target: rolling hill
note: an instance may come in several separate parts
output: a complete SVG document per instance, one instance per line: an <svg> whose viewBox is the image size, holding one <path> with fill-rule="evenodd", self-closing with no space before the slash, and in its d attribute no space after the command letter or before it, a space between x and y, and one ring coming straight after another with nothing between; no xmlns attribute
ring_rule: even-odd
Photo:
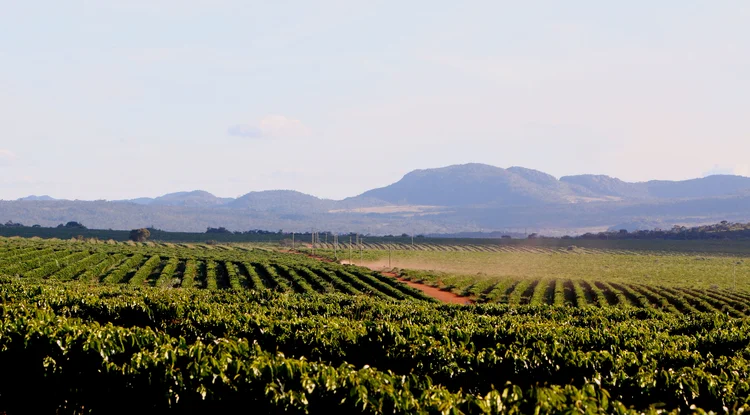
<svg viewBox="0 0 750 415"><path fill-rule="evenodd" d="M420 229L426 232L464 232L501 230L513 227L544 231L606 228L624 223L702 224L723 220L750 221L750 177L720 175L682 181L654 181L631 183L603 175L580 175L557 178L540 171L519 167L501 168L484 164L473 163L412 171L395 183L342 200L328 200L291 190L255 191L236 198L221 198L202 190L172 193L154 198L141 198L122 201L70 201L34 196L15 201L0 202L0 222L9 221L50 226L69 221L79 221L90 227L121 229L149 226L176 231L201 231L208 227L223 226L233 230L266 229L308 230L313 227L338 231L397 233Z"/></svg>
<svg viewBox="0 0 750 415"><path fill-rule="evenodd" d="M192 207L202 206L206 207L211 206L219 206L224 205L234 200L230 198L220 198L208 192L200 190L185 192L177 192L168 194L154 198L141 198L119 201L126 202L142 205L169 206L194 206Z"/></svg>

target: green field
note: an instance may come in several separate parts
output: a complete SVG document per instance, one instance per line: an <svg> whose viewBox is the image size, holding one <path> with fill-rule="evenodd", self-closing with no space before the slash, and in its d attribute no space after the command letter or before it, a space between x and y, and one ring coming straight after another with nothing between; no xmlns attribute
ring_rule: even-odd
<svg viewBox="0 0 750 415"><path fill-rule="evenodd" d="M413 245L408 239L383 237L375 238L367 237L359 244L352 242L353 253L357 254L360 246L366 251L386 251L390 250L410 251L455 252L474 252L565 251L572 247L585 251L630 252L634 251L660 253L709 253L725 255L746 256L750 255L750 239L726 240L716 239L694 240L663 240L655 239L633 240L575 239L546 238L538 239L470 239L426 238L416 239ZM317 242L316 247L325 251L333 251L333 243ZM341 238L338 250L348 255L349 243ZM305 248L311 248L309 241L299 240Z"/></svg>
<svg viewBox="0 0 750 415"><path fill-rule="evenodd" d="M0 414L38 413L233 413L239 410L256 413L545 414L570 413L736 413L750 409L750 291L745 283L734 290L722 274L737 257L671 253L520 250L511 252L400 252L402 260L426 261L459 269L483 269L468 275L449 272L403 271L409 277L467 292L483 286L475 295L485 304L455 305L437 303L417 290L368 269L325 262L256 246L101 243L0 239L0 368ZM368 251L368 259L383 258L383 252ZM477 275L503 266L500 275ZM508 294L493 297L503 286Z"/></svg>
<svg viewBox="0 0 750 415"><path fill-rule="evenodd" d="M298 255L281 254L265 249L219 245L182 245L146 243L121 243L115 244L60 241L33 241L0 239L0 275L15 276L24 280L75 282L91 285L127 285L133 287L186 288L253 290L269 289L282 292L296 292L301 294L338 292L355 295L360 294L403 300L431 301L419 291L365 268L340 266L321 262Z"/></svg>
<svg viewBox="0 0 750 415"><path fill-rule="evenodd" d="M483 302L495 302L515 304L534 304L654 307L671 310L721 311L736 314L745 314L745 292L750 291L750 261L739 255L695 252L610 250L589 248L547 248L519 246L492 252L472 251L465 247L448 251L424 250L366 250L353 256L353 263L376 269L396 269L405 279L426 284ZM333 251L325 250L317 253L332 258ZM348 262L348 250L338 256Z"/></svg>
<svg viewBox="0 0 750 415"><path fill-rule="evenodd" d="M451 274L508 278L563 278L600 279L627 282L671 284L693 288L708 288L715 285L721 288L733 288L736 277L738 288L750 289L750 260L740 256L699 253L638 251L620 251L577 249L571 251L533 248L517 248L499 252L437 251L365 251L361 262L359 254L353 255L353 263L375 268L393 268L427 270ZM319 251L322 255L333 256L332 251ZM348 252L338 257L348 261Z"/></svg>

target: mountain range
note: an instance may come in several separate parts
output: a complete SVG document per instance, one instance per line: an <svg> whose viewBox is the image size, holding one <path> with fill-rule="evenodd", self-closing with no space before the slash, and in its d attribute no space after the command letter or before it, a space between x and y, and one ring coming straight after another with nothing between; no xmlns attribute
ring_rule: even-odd
<svg viewBox="0 0 750 415"><path fill-rule="evenodd" d="M555 234L617 227L619 223L635 229L639 223L699 224L725 220L750 220L750 177L719 175L681 181L656 180L634 183L603 175L578 175L558 178L540 171L519 167L502 168L474 163L411 171L396 183L341 200L322 199L292 190L280 190L251 192L237 198L222 198L201 190L172 193L160 197L113 201L75 201L57 200L47 196L31 196L14 201L0 201L0 221L10 220L47 226L70 220L80 221L90 227L127 229L142 226L151 226L174 231L201 231L208 227L223 226L233 230L264 229L308 230L313 227L335 231L385 233L408 232L416 229L425 232L449 232L500 231L511 228L522 228Z"/></svg>

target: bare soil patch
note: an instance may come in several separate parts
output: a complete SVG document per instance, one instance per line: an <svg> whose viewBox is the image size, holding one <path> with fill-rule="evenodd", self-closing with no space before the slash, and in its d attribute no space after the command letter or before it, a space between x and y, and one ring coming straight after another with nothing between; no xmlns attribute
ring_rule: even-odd
<svg viewBox="0 0 750 415"><path fill-rule="evenodd" d="M382 275L397 279L399 281L411 287L418 289L427 295L442 302L454 304L472 304L475 302L469 298L460 296L451 292L441 290L431 286L410 281L400 277L396 273L388 272L381 272Z"/></svg>
<svg viewBox="0 0 750 415"><path fill-rule="evenodd" d="M442 302L454 304L472 304L475 302L470 298L461 296L449 291L444 291L432 286L411 281L403 278L394 272L384 271L384 267L379 264L364 265L371 270L380 272L382 275L393 278L411 287L418 289L427 295ZM340 262L345 265L349 264L349 262L344 260Z"/></svg>
<svg viewBox="0 0 750 415"><path fill-rule="evenodd" d="M366 267L368 268L381 273L382 275L393 278L409 286L420 290L428 296L436 299L442 302L453 304L474 304L473 300L467 297L460 296L454 293L448 291L444 291L434 287L424 284L418 283L401 278L398 274L391 272L384 271L382 264L372 264ZM318 256L314 256L310 254L305 254L307 257L324 262L335 262L328 258ZM282 250L280 252L302 254L300 251ZM351 264L347 261L343 260L339 262L343 265Z"/></svg>

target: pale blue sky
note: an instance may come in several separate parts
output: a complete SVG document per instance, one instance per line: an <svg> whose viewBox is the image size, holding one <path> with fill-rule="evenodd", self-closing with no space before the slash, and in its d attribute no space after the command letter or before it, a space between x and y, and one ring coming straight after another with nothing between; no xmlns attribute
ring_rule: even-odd
<svg viewBox="0 0 750 415"><path fill-rule="evenodd" d="M197 189L232 197L254 190L290 188L323 197L340 198L394 182L409 170L470 162L535 168L557 176L596 172L631 180L693 178L712 172L750 173L750 1L573 1L487 2L425 1L283 1L265 2L225 0L21 1L0 0L0 200L35 194L84 199L118 199Z"/></svg>

